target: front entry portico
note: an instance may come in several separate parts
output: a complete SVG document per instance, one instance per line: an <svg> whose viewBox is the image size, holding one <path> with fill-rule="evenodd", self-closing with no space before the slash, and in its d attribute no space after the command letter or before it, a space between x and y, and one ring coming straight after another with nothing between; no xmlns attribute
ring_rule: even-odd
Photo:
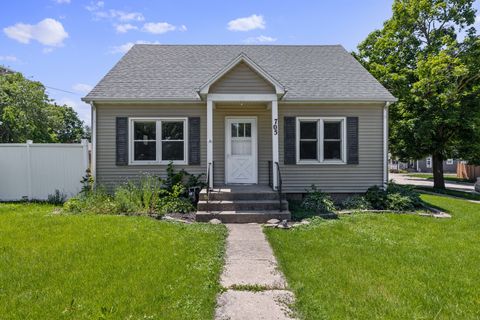
<svg viewBox="0 0 480 320"><path fill-rule="evenodd" d="M273 94L208 94L207 99L207 158L209 187L213 189L214 185L233 184L259 184L258 175L259 166L266 166L265 153L262 149L264 155L261 164L258 160L258 132L262 131L262 138L267 132L271 137L271 158L269 158L271 169L272 186L275 191L278 185L276 166L279 160L278 141L279 130L278 125L278 109L277 96ZM225 139L225 151L223 156L225 157L224 167L220 168L214 164L214 153L218 155L219 150L214 150L214 146L218 148L218 144L214 143L215 139L221 140L219 136L213 136L215 122L219 126L218 121L213 121L217 103L222 113L227 113L224 119L225 127L224 135ZM254 110L249 114L238 116L232 116L222 105L233 105L260 104L264 105L263 110L262 122L258 121ZM215 182L212 167L216 166L215 170L224 170L225 178ZM266 123L265 115L267 111L269 115ZM221 128L216 127L215 133ZM263 145L265 145L265 139L263 139Z"/></svg>

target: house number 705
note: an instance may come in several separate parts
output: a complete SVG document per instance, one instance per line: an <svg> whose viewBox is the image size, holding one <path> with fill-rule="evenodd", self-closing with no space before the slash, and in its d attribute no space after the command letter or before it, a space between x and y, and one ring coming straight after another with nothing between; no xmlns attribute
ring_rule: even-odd
<svg viewBox="0 0 480 320"><path fill-rule="evenodd" d="M278 135L278 119L274 119L273 130L274 135Z"/></svg>

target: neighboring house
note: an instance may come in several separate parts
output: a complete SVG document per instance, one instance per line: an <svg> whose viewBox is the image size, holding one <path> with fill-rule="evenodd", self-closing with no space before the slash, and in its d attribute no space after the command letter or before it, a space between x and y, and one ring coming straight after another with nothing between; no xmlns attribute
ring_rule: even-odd
<svg viewBox="0 0 480 320"><path fill-rule="evenodd" d="M93 170L97 182L110 188L126 179L137 178L143 171L163 175L169 161L193 174L210 173L209 186L244 184L270 185L277 190L281 175L283 193L302 193L313 184L325 192L336 194L347 194L363 192L373 185L383 185L388 181L387 142L388 105L397 100L340 45L324 46L172 45L135 45L107 74L83 100L92 104Z"/></svg>
<svg viewBox="0 0 480 320"><path fill-rule="evenodd" d="M416 170L419 172L426 172L430 173L433 172L432 165L432 157L427 157L427 158L419 160L416 161ZM443 167L444 173L457 173L457 163L462 160L452 159L448 159L444 161L443 162Z"/></svg>

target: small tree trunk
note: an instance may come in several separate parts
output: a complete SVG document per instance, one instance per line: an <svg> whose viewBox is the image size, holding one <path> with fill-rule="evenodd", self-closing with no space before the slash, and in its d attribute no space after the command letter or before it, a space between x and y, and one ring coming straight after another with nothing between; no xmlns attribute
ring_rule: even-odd
<svg viewBox="0 0 480 320"><path fill-rule="evenodd" d="M433 170L434 186L435 189L445 189L445 185L443 167L443 155L434 153L432 156L432 166Z"/></svg>

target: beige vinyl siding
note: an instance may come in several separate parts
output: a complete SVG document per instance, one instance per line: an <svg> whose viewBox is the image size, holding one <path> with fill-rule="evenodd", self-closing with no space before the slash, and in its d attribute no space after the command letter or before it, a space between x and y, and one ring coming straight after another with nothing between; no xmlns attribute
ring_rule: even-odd
<svg viewBox="0 0 480 320"><path fill-rule="evenodd" d="M271 112L265 105L255 106L216 106L213 115L214 119L213 136L214 181L217 186L225 183L225 117L257 117L258 170L258 184L268 184L268 163L272 158L272 143L270 127Z"/></svg>
<svg viewBox="0 0 480 320"><path fill-rule="evenodd" d="M175 104L169 105L101 105L96 104L97 116L97 122L96 175L97 183L106 187L111 191L113 186L129 179L138 179L143 173L150 173L164 177L165 173L166 165L140 165L116 166L116 130L115 125L116 117L200 117L200 130L201 134L200 141L201 160L200 165L193 166L187 165L174 165L178 169L182 168L193 174L206 173L206 105L202 104L182 105Z"/></svg>
<svg viewBox="0 0 480 320"><path fill-rule="evenodd" d="M382 185L383 175L383 104L369 105L362 104L354 105L337 104L333 105L303 105L279 104L279 115L280 131L279 140L280 164L283 181L283 190L288 193L302 193L307 188L314 184L324 192L333 193L347 193L364 192L369 187L375 185ZM359 117L359 165L333 164L307 164L285 165L283 156L284 144L284 116L291 116L295 117L304 116L320 117L325 116L338 117Z"/></svg>
<svg viewBox="0 0 480 320"><path fill-rule="evenodd" d="M368 105L364 104L354 105L339 104L325 105L283 104L279 103L279 147L281 172L283 180L283 191L289 193L301 193L313 183L323 191L333 193L347 193L362 192L372 185L381 185L383 177L383 127L382 114L383 104ZM294 165L283 165L284 139L284 116L308 116L319 117L326 116L359 116L359 165L302 164ZM177 165L176 168L183 168L192 174L206 173L206 104L176 105L109 105L99 104L97 110L97 183L107 186L111 190L112 186L128 179L137 179L143 172L165 176L165 165L145 165L115 166L115 120L116 116L133 117L200 117L200 128L201 166ZM271 110L264 105L255 105L237 106L217 105L213 111L214 121L213 135L214 181L217 186L225 183L225 116L256 116L258 129L258 184L268 184L268 161L272 160L271 131Z"/></svg>
<svg viewBox="0 0 480 320"><path fill-rule="evenodd" d="M209 91L211 93L245 93L266 94L275 93L274 87L243 62L241 62L212 85Z"/></svg>

